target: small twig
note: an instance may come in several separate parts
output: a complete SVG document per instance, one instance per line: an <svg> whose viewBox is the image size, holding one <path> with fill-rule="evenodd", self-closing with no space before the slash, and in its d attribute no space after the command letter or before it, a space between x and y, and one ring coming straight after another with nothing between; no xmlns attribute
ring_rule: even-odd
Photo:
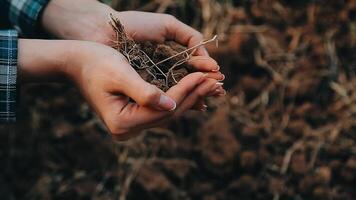
<svg viewBox="0 0 356 200"><path fill-rule="evenodd" d="M145 70L148 72L146 73L148 73L153 77L155 78L153 79L157 79L156 75L150 71L150 70L146 68Z"/></svg>
<svg viewBox="0 0 356 200"><path fill-rule="evenodd" d="M332 38L328 39L325 45L329 59L329 77L331 80L335 80L337 79L338 71L338 67L339 61L337 55L335 46L335 42L330 39Z"/></svg>
<svg viewBox="0 0 356 200"><path fill-rule="evenodd" d="M155 64L157 65L161 64L165 62L178 56L188 52L196 49L204 45L212 42L217 41L218 37L216 34L212 39L204 41L199 44L185 50L176 54L161 61Z"/></svg>
<svg viewBox="0 0 356 200"><path fill-rule="evenodd" d="M168 70L167 77L169 77L169 74L172 73L175 68L183 64L189 60L190 58L190 56L186 53L187 54L185 58L178 61Z"/></svg>
<svg viewBox="0 0 356 200"><path fill-rule="evenodd" d="M125 56L127 60L135 69L144 70L156 80L160 77L157 76L164 76L165 80L165 87L169 88L169 78L172 77L173 81L177 83L176 75L173 70L179 66L187 62L195 51L200 47L211 42L218 42L216 34L212 39L210 39L202 42L194 46L176 54L169 57L157 63L156 63L149 57L145 51L141 50L140 46L136 44L134 40L129 37L125 32L125 30L119 19L114 17L114 15L110 14L111 19L110 24L116 33L116 37L115 48ZM184 54L186 55L185 58L181 59L168 69L168 72L163 71L159 66L161 64Z"/></svg>
<svg viewBox="0 0 356 200"><path fill-rule="evenodd" d="M181 60L174 64L169 70L167 74L167 78L166 82L168 83L168 78L171 73L172 75L172 77L175 83L179 82L175 79L175 76L173 72L174 69L179 66L185 63L189 58L187 58L182 60Z"/></svg>
<svg viewBox="0 0 356 200"><path fill-rule="evenodd" d="M131 183L132 183L139 173L141 168L142 168L145 163L147 159L148 158L144 158L142 159L141 159L133 166L133 170L132 171L125 180L122 187L124 187L123 188L120 194L119 200L126 200L126 197L129 191Z"/></svg>
<svg viewBox="0 0 356 200"><path fill-rule="evenodd" d="M153 65L155 67L156 67L163 76L167 77L167 75L157 66L159 65L153 62L153 61L144 51L140 50L140 52L144 54L149 60ZM148 68L150 68L149 66Z"/></svg>
<svg viewBox="0 0 356 200"><path fill-rule="evenodd" d="M311 169L313 168L316 162L316 160L318 156L320 150L324 143L323 141L319 141L312 154L311 159L309 163L309 164L308 168Z"/></svg>
<svg viewBox="0 0 356 200"><path fill-rule="evenodd" d="M280 194L278 193L274 193L273 198L273 200L279 200L280 198Z"/></svg>
<svg viewBox="0 0 356 200"><path fill-rule="evenodd" d="M287 172L293 153L303 145L303 141L299 141L295 143L294 142L293 146L288 149L284 157L283 162L283 163L280 170L281 174L285 174Z"/></svg>

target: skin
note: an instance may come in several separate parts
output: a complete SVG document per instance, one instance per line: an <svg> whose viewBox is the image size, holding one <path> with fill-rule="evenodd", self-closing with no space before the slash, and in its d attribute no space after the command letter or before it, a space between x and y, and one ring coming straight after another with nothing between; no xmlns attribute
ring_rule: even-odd
<svg viewBox="0 0 356 200"><path fill-rule="evenodd" d="M216 79L208 78L206 74L199 72L193 73L187 76L183 79L175 86L165 93L161 91L156 87L144 81L128 63L124 57L113 49L102 44L91 42L63 40L33 40L19 39L19 64L21 80L27 82L61 80L70 80L77 86L85 98L91 106L98 114L116 139L127 139L144 129L154 126L172 118L179 116L194 106L198 99L206 96L210 93L221 87ZM153 108L155 104L161 95L166 96L176 103L175 110L161 110ZM210 66L201 65L201 70L208 70ZM130 96L135 102L129 101Z"/></svg>
<svg viewBox="0 0 356 200"><path fill-rule="evenodd" d="M108 6L95 0L78 0L74 1L68 0L56 0L49 3L43 14L42 23L45 29L50 33L60 38L69 39L92 41L107 45L111 45L115 39L115 34L112 28L109 24L110 19L109 15L112 14L119 19L125 27L127 34L135 40L140 41L155 41L162 42L166 40L173 40L188 47L192 47L204 40L203 35L199 32L187 25L181 22L171 15L132 11L117 12ZM205 47L199 47L195 53L196 57L191 60L202 60L194 65L199 67L198 64L215 66L215 70L209 72L210 77L221 81L225 78L219 71L217 64L209 55ZM197 110L205 110L206 106L202 97L193 108ZM226 93L221 86L215 94L217 95Z"/></svg>
<svg viewBox="0 0 356 200"><path fill-rule="evenodd" d="M181 22L171 15L154 13L131 11L117 12L110 7L95 0L56 0L49 3L43 13L42 22L44 28L50 33L60 38L69 39L91 41L109 45L115 40L115 34L112 28L109 24L110 19L109 15L112 14L120 19L126 30L127 34L135 40L140 41L155 41L162 42L166 40L173 40L189 47L193 46L200 43L204 39L201 33L188 26ZM205 48L201 46L196 53L196 55L209 56Z"/></svg>
<svg viewBox="0 0 356 200"><path fill-rule="evenodd" d="M124 57L109 46L114 39L115 34L108 23L110 12L118 17L124 25L128 34L136 40L146 40L157 41L174 40L189 47L193 46L204 40L200 33L169 15L128 11L130 12L116 12L109 7L95 0L57 0L50 2L42 14L42 26L48 33L64 40L29 40L23 39L19 40L19 64L21 80L25 82L63 80L70 80L77 86L87 101L98 114L116 139L125 140L135 135L140 131L160 124L174 117L178 117L188 110L195 108L202 110L207 109L202 99L209 96L224 95L225 91L218 81L224 79L215 60L211 59L204 47L199 48L193 58L189 61L198 71L185 77L175 86L165 93L154 86L144 81L128 63Z"/></svg>

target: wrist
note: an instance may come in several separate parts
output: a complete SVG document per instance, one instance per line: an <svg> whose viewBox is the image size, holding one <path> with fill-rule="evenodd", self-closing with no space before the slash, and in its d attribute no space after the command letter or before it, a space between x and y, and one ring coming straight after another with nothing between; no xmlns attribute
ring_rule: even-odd
<svg viewBox="0 0 356 200"><path fill-rule="evenodd" d="M68 41L44 40L38 40L20 39L18 46L18 56L19 76L21 82L27 82L50 81L54 81L66 79L67 75L66 69L67 63L67 50L70 45Z"/></svg>

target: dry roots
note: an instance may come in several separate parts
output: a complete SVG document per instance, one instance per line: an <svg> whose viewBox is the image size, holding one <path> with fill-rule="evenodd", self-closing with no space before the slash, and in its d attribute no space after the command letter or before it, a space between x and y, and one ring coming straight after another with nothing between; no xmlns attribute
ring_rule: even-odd
<svg viewBox="0 0 356 200"><path fill-rule="evenodd" d="M193 68L189 66L188 61L197 48L210 42L217 41L217 36L216 36L210 40L204 41L193 47L188 49L172 41L167 42L160 44L152 42L136 42L126 34L124 27L118 18L116 18L112 15L110 15L111 19L110 23L116 34L116 41L114 41L113 47L126 57L127 60L134 68L144 80L153 84L164 91L166 91L184 77L191 72L193 72Z"/></svg>

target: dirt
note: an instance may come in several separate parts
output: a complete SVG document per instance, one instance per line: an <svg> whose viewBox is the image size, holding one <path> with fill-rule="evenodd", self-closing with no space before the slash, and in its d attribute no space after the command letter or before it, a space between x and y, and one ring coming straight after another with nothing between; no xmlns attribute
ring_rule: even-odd
<svg viewBox="0 0 356 200"><path fill-rule="evenodd" d="M208 46L210 53L219 63L226 76L225 86L229 89L226 98L210 99L207 113L192 112L162 127L146 131L138 137L128 142L114 143L101 123L88 107L75 89L70 86L54 85L27 86L22 88L20 124L0 127L0 199L171 199L223 200L242 199L322 199L355 200L356 176L356 48L355 21L356 5L352 0L334 1L237 1L232 3L213 1L182 1L178 3L160 5L154 1L116 1L119 10L136 9L171 13L205 33L207 39L216 34L222 37L219 48Z"/></svg>
<svg viewBox="0 0 356 200"><path fill-rule="evenodd" d="M111 16L111 24L117 36L113 46L119 52L125 56L128 61L144 80L156 86L166 92L171 87L175 85L183 78L191 72L193 68L187 63L190 57L189 53L193 53L193 51L186 51L187 48L173 41L169 41L162 43L152 42L148 41L142 42L137 42L128 36L123 25L121 24L120 20Z"/></svg>
<svg viewBox="0 0 356 200"><path fill-rule="evenodd" d="M163 71L161 72L165 73L168 77L168 83L166 83L166 79L160 75L156 79L148 74L147 71L139 71L140 77L148 77L143 79L157 86L164 91L166 91L171 87L175 85L183 78L190 73L193 72L193 68L186 62L179 65L172 70L170 69L178 63L188 59L184 55L180 55L173 58L161 64L156 65ZM153 62L156 63L176 55L188 49L179 44L172 41L170 42L166 42L162 44L155 43L149 42L140 43L141 47L146 54L150 56Z"/></svg>

